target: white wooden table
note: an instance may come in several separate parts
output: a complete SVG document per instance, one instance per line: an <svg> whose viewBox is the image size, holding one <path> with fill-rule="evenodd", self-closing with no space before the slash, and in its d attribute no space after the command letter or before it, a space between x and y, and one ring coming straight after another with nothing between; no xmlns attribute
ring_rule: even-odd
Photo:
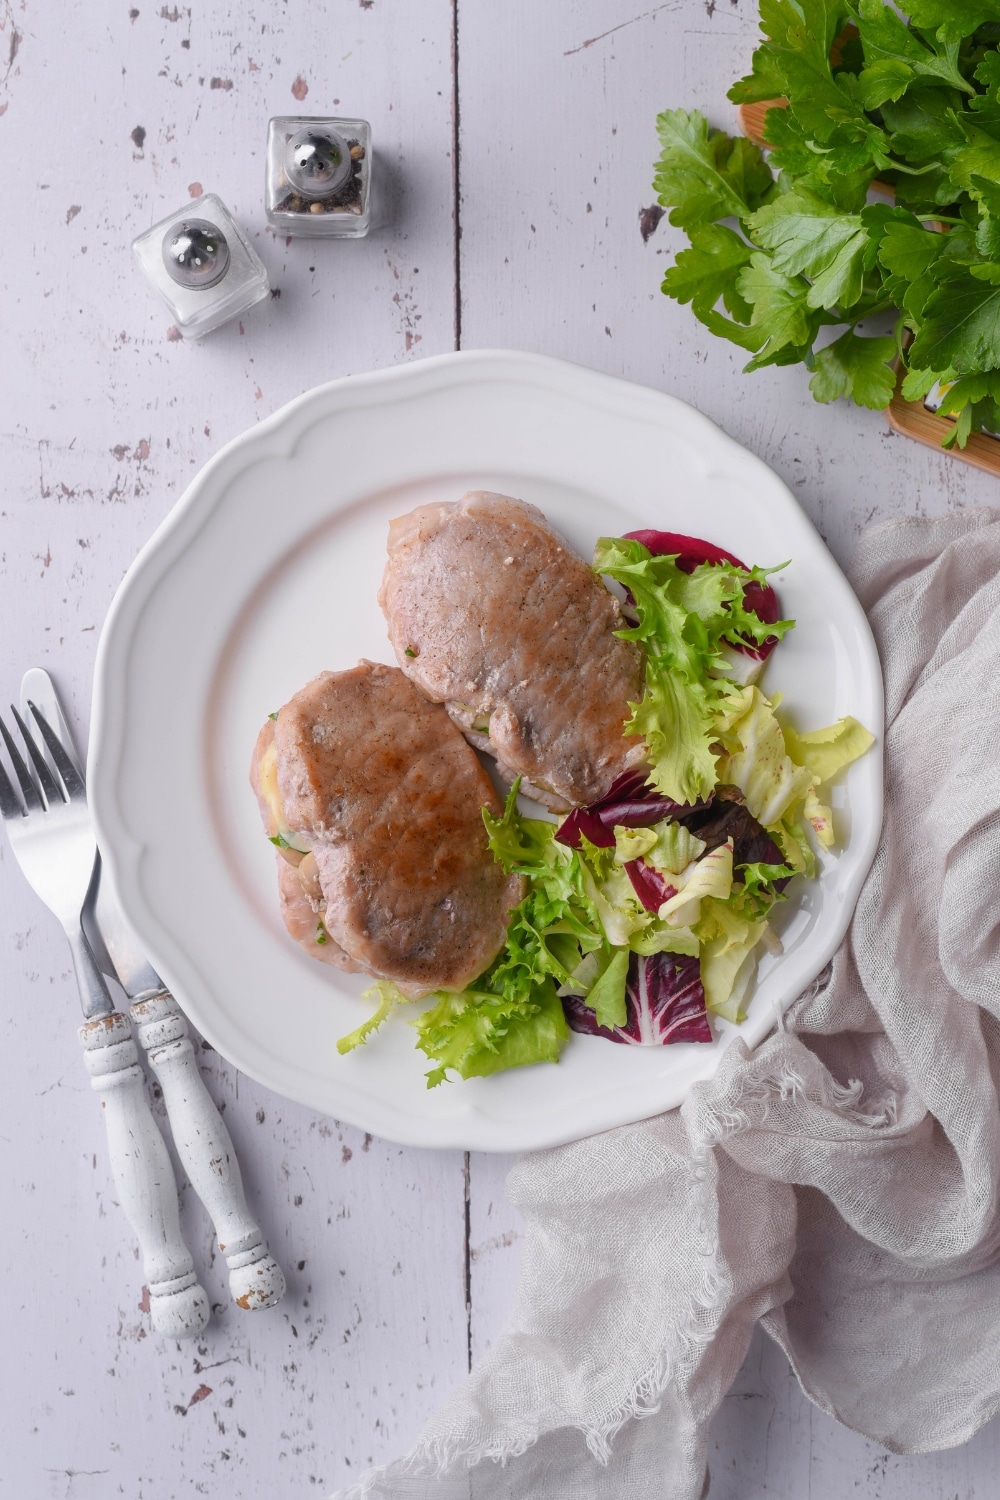
<svg viewBox="0 0 1000 1500"><path fill-rule="evenodd" d="M702 409L785 478L843 563L861 529L880 518L1000 501L994 480L888 432L881 415L814 404L798 368L742 376L740 353L711 339L657 288L678 237L665 220L644 241L639 211L650 204L657 110L683 103L732 126L725 87L746 68L757 23L752 0L614 0L331 0L309 6L284 0L50 7L0 0L0 170L5 211L0 264L0 703L10 701L28 664L51 669L83 739L100 624L125 567L193 475L221 444L320 381L462 347L513 346L558 355L678 394ZM204 1051L205 1074L239 1148L251 1203L291 1281L280 1308L251 1316L231 1307L206 1216L187 1189L182 1218L217 1314L196 1345L165 1345L146 1332L136 1251L114 1198L100 1121L78 1051L76 994L62 935L29 893L0 839L0 1141L4 1209L0 1219L0 1496L18 1500L160 1500L205 1494L248 1500L327 1492L403 1448L500 1329L517 1272L519 1227L502 1194L506 1159L400 1149L281 1100ZM958 1452L900 1459L839 1428L801 1398L781 1355L760 1339L715 1424L711 1500L950 1499L995 1496L1000 1443L996 1423ZM391 223L362 242L278 241L264 225L261 160L268 116L298 109L370 118L380 167L391 186ZM272 299L196 347L180 344L131 263L131 237L202 189L218 191L249 230L270 272Z"/></svg>

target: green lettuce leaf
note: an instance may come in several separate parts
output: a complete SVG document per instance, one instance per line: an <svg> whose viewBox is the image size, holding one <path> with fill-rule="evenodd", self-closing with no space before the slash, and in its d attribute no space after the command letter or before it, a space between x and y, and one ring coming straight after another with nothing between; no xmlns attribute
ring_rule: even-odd
<svg viewBox="0 0 1000 1500"><path fill-rule="evenodd" d="M736 867L740 884L734 884L728 903L742 915L752 920L759 920L764 918L776 902L787 899L786 893L775 889L775 881L792 877L797 872L788 864L771 864L760 862L750 862Z"/></svg>
<svg viewBox="0 0 1000 1500"><path fill-rule="evenodd" d="M700 951L699 939L691 927L678 927L672 928L656 920L646 932L635 937L630 942L631 950L643 956L649 956L661 952L671 952L691 956L698 956Z"/></svg>
<svg viewBox="0 0 1000 1500"><path fill-rule="evenodd" d="M611 1029L625 1025L627 1012L625 991L631 952L626 948L616 950L599 978L586 994L587 1003L595 1010L598 1024Z"/></svg>
<svg viewBox="0 0 1000 1500"><path fill-rule="evenodd" d="M666 819L648 827L635 829L621 826L615 828L615 858L621 864L644 857L649 864L663 873L678 874L704 853L706 845L682 824Z"/></svg>
<svg viewBox="0 0 1000 1500"><path fill-rule="evenodd" d="M376 1011L355 1030L338 1040L337 1045L338 1054L344 1055L363 1044L381 1025L398 1004L407 1003L407 999L390 980L377 980L373 985L363 992L361 999L375 998L379 1002Z"/></svg>
<svg viewBox="0 0 1000 1500"><path fill-rule="evenodd" d="M799 766L807 767L812 773L817 784L826 782L862 756L875 743L872 734L852 716L846 716L830 726L800 734L787 724L782 725L783 737L788 755Z"/></svg>
<svg viewBox="0 0 1000 1500"><path fill-rule="evenodd" d="M701 974L708 1010L736 1023L743 1018L743 1002L754 972L747 960L762 938L767 921L753 921L732 908L726 901L708 898L704 901L701 915L695 929L701 943Z"/></svg>
<svg viewBox="0 0 1000 1500"><path fill-rule="evenodd" d="M716 729L726 751L719 764L720 780L739 787L753 816L767 829L777 826L792 807L802 802L815 779L810 771L795 764L788 754L781 726L775 717L772 706L756 686L749 686L738 693L717 717Z"/></svg>
<svg viewBox="0 0 1000 1500"><path fill-rule="evenodd" d="M661 920L672 926L697 928L704 900L710 898L726 900L731 893L733 881L733 841L729 841L712 849L685 872L684 882L680 889L661 906L658 914Z"/></svg>
<svg viewBox="0 0 1000 1500"><path fill-rule="evenodd" d="M645 741L652 766L651 779L658 789L678 802L691 803L707 796L717 781L716 758L710 746L711 696L700 682L683 679L658 664L647 664L647 691L643 699L633 707L633 714L626 727L626 733L641 735Z"/></svg>
<svg viewBox="0 0 1000 1500"><path fill-rule="evenodd" d="M518 1000L490 991L470 989L458 994L442 994L437 1004L416 1019L417 1045L435 1065L426 1075L429 1089L442 1083L451 1069L464 1078L479 1077L535 1062L556 1062L570 1032L553 982L549 978L534 988L531 999Z"/></svg>

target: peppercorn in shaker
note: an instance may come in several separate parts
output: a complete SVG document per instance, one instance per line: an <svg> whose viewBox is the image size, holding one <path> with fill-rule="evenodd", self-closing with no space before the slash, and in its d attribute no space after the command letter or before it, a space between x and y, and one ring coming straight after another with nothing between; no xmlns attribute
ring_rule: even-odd
<svg viewBox="0 0 1000 1500"><path fill-rule="evenodd" d="M269 286L266 268L220 199L215 194L205 194L144 232L133 243L133 250L151 285L167 303L181 335L187 339L199 338L245 311L268 294Z"/></svg>
<svg viewBox="0 0 1000 1500"><path fill-rule="evenodd" d="M371 222L371 131L366 120L307 117L275 117L269 121L265 193L265 209L269 223L284 234L317 237L362 237L368 233Z"/></svg>

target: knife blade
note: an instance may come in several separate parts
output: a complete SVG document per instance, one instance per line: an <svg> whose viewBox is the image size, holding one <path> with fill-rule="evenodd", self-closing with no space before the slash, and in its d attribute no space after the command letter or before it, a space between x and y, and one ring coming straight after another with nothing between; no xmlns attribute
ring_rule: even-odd
<svg viewBox="0 0 1000 1500"><path fill-rule="evenodd" d="M146 958L122 913L109 881L102 872L94 913L96 924L102 937L116 977L130 1001L139 1001L154 993L164 992L167 988Z"/></svg>

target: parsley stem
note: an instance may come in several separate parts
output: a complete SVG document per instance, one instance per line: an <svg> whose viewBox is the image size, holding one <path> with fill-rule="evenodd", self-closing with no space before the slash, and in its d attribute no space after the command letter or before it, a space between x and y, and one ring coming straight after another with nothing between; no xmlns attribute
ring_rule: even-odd
<svg viewBox="0 0 1000 1500"><path fill-rule="evenodd" d="M945 170L945 165L940 162L927 162L916 166L908 165L894 158L888 158L888 169L907 175L919 176L936 169Z"/></svg>

